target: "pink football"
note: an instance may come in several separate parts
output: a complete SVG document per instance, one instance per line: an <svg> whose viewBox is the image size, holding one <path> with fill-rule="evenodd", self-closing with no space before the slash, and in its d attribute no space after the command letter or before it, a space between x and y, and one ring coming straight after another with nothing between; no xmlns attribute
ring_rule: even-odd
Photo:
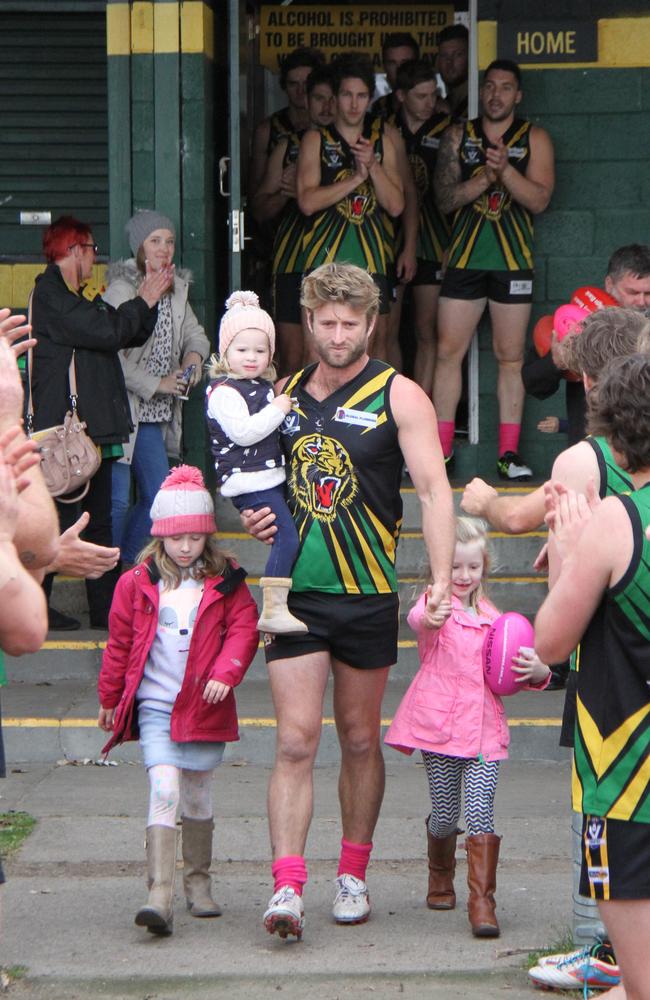
<svg viewBox="0 0 650 1000"><path fill-rule="evenodd" d="M498 617L489 628L484 640L482 652L483 666L486 683L492 692L500 696L513 695L522 689L522 683L516 681L517 674L512 670L512 658L518 656L520 647L534 647L534 629L530 622L521 614L514 612L506 612Z"/></svg>

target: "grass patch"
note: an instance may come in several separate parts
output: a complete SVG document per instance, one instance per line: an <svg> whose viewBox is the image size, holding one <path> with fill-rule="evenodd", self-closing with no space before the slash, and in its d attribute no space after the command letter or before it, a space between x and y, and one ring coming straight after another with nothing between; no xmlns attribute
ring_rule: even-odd
<svg viewBox="0 0 650 1000"><path fill-rule="evenodd" d="M31 832L36 823L36 819L26 812L12 811L0 814L0 856L7 857L16 851Z"/></svg>
<svg viewBox="0 0 650 1000"><path fill-rule="evenodd" d="M528 955L527 968L532 968L538 964L539 958L549 955L559 953L566 953L575 949L572 932L569 927L562 929L557 938L549 947L531 952Z"/></svg>

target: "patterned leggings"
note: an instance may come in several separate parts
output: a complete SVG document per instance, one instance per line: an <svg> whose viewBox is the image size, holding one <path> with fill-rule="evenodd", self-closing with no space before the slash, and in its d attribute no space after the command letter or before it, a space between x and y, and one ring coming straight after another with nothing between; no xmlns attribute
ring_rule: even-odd
<svg viewBox="0 0 650 1000"><path fill-rule="evenodd" d="M181 815L189 818L202 820L212 818L212 787L213 770L199 771L178 768L172 765L160 764L149 767L148 772L150 784L150 799L147 825L159 825L175 827L177 810L181 805Z"/></svg>
<svg viewBox="0 0 650 1000"><path fill-rule="evenodd" d="M476 758L459 758L421 751L428 779L431 801L431 814L428 821L428 829L433 837L446 837L457 829L461 811L461 785L464 796L466 833L471 835L494 832L494 801L499 769L499 761L483 762Z"/></svg>

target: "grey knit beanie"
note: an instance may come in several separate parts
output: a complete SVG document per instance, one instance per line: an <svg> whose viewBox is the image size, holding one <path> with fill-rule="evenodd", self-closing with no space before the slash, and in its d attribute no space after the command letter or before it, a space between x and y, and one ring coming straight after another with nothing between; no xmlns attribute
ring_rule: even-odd
<svg viewBox="0 0 650 1000"><path fill-rule="evenodd" d="M132 253L136 256L139 248L147 237L156 230L161 229L169 230L175 235L175 227L173 223L167 216L152 210L140 210L133 215L126 225L126 233Z"/></svg>

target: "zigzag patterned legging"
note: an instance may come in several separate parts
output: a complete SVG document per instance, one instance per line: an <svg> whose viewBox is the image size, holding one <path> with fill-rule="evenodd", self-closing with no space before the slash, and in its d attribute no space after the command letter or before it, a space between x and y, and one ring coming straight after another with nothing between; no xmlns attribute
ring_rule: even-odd
<svg viewBox="0 0 650 1000"><path fill-rule="evenodd" d="M428 821L428 828L433 837L446 837L457 829L461 811L461 785L464 797L466 832L471 835L494 832L494 802L499 770L499 761L484 762L476 758L459 758L421 751L427 775L431 800L431 814Z"/></svg>

